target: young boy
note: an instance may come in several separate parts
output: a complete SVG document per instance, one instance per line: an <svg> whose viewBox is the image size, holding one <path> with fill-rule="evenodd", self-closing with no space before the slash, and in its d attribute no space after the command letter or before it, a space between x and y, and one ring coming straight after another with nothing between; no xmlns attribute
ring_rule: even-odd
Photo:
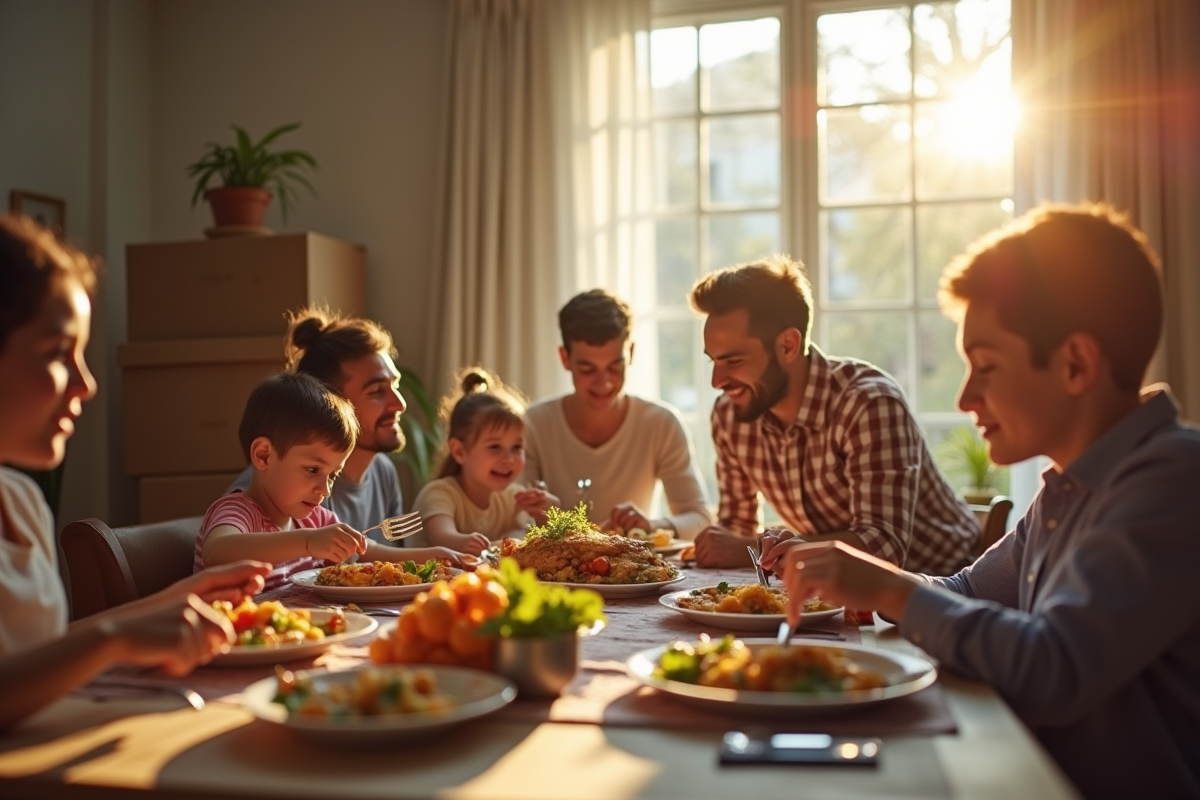
<svg viewBox="0 0 1200 800"><path fill-rule="evenodd" d="M767 555L787 580L793 620L803 599L817 593L831 601L876 609L899 624L900 633L949 668L994 685L1087 797L1200 797L1200 595L1194 588L1200 548L1193 497L1200 482L1200 431L1182 425L1165 386L1138 392L1160 334L1163 310L1158 260L1144 235L1106 205L1038 208L980 242L947 269L942 281L942 305L959 322L959 345L968 367L958 406L974 416L996 463L1009 464L1042 454L1052 459L1040 495L1017 527L976 562L952 577L937 579L911 574L838 543L792 544Z"/></svg>
<svg viewBox="0 0 1200 800"><path fill-rule="evenodd" d="M239 439L254 472L248 488L222 496L210 506L197 535L195 569L251 558L275 564L266 581L266 590L279 587L294 572L318 566L323 561L339 563L359 553L366 561L439 558L457 562L456 554L445 548L399 549L372 542L321 505L354 447L359 428L354 407L320 381L303 373L282 373L267 378L250 394L239 428Z"/></svg>

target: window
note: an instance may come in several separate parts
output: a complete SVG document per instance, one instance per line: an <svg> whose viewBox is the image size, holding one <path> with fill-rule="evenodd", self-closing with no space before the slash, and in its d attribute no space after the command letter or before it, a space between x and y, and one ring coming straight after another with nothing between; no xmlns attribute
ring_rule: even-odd
<svg viewBox="0 0 1200 800"><path fill-rule="evenodd" d="M654 152L655 310L637 313L638 359L645 359L632 380L634 390L660 396L678 408L690 426L713 499L716 495L714 457L707 419L714 397L699 324L687 305L687 290L704 272L776 252L789 252L807 263L815 294L813 341L829 353L866 359L888 371L901 384L934 448L949 431L968 422L954 404L963 369L954 347L954 326L937 310L936 291L941 268L973 239L1011 217L1012 145L1015 108L1010 92L1009 3L1005 0L877 4L864 2L791 0L773 7L732 0L718 13L710 0L690 14L688 0L660 0L650 43Z"/></svg>

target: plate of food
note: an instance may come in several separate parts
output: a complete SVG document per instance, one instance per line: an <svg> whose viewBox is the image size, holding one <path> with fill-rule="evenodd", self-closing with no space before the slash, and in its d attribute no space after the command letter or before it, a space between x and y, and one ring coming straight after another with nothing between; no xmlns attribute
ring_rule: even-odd
<svg viewBox="0 0 1200 800"><path fill-rule="evenodd" d="M534 570L539 580L545 583L592 589L607 598L639 596L652 593L682 580L680 572L642 542L603 532L588 520L585 506L581 504L575 510L549 509L545 526L531 526L522 540L506 539L501 542L500 556L514 559L521 568Z"/></svg>
<svg viewBox="0 0 1200 800"><path fill-rule="evenodd" d="M424 741L427 737L501 709L516 697L517 689L511 680L493 673L464 668L424 664L420 667L368 666L348 670L292 672L280 669L277 675L251 684L243 693L243 707L260 720L285 727L300 736L327 745L353 747L408 741Z"/></svg>
<svg viewBox="0 0 1200 800"><path fill-rule="evenodd" d="M709 626L739 631L774 632L785 618L787 594L783 587L764 587L756 583L736 586L723 582L716 585L671 593L658 598L661 604L682 614L690 620ZM826 603L818 598L811 598L805 602L800 622L800 628L835 617L844 611L843 607Z"/></svg>
<svg viewBox="0 0 1200 800"><path fill-rule="evenodd" d="M325 599L340 602L355 602L362 601L373 603L409 600L438 580L448 580L461 571L431 560L422 565L412 562L385 562L349 563L297 572L290 576L291 583L312 590Z"/></svg>
<svg viewBox="0 0 1200 800"><path fill-rule="evenodd" d="M367 615L331 609L288 609L276 600L259 603L246 599L236 606L226 601L215 601L213 607L224 614L234 628L237 639L230 650L214 659L213 664L220 666L266 665L311 658L321 654L335 644L352 640L371 633L378 627L378 622Z"/></svg>
<svg viewBox="0 0 1200 800"><path fill-rule="evenodd" d="M922 657L860 645L812 641L783 647L768 639L739 640L729 635L719 640L702 637L695 641L679 641L638 652L626 662L627 675L676 699L719 712L796 715L847 710L910 695L931 685L938 675L933 663Z"/></svg>
<svg viewBox="0 0 1200 800"><path fill-rule="evenodd" d="M664 555L669 555L680 552L689 545L690 541L677 538L673 529L663 528L650 531L640 528L632 528L627 531L619 528L605 530L604 532L613 535L622 536L635 541L642 541L657 553Z"/></svg>

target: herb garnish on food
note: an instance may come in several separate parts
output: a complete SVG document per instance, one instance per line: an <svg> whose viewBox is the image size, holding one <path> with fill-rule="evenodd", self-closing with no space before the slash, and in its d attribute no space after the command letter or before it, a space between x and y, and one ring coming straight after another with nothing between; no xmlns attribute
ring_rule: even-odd
<svg viewBox="0 0 1200 800"><path fill-rule="evenodd" d="M717 585L716 589L719 594L724 594L729 593L730 589L729 585L726 581L722 581Z"/></svg>
<svg viewBox="0 0 1200 800"><path fill-rule="evenodd" d="M546 523L540 526L536 525L531 526L524 536L526 540L540 537L551 539L562 539L573 533L583 533L598 529L588 518L586 503L581 501L576 509L570 510L552 507L547 510Z"/></svg>
<svg viewBox="0 0 1200 800"><path fill-rule="evenodd" d="M430 559L423 566L418 566L414 560L406 560L402 565L404 571L409 574L415 575L421 578L422 582L430 582L436 573L439 565L438 560Z"/></svg>

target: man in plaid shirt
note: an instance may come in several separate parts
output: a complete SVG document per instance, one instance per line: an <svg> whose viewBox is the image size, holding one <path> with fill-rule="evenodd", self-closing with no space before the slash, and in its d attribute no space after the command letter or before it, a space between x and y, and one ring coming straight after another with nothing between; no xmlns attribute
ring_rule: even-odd
<svg viewBox="0 0 1200 800"><path fill-rule="evenodd" d="M807 541L838 540L909 570L946 576L969 564L980 531L971 513L937 469L899 386L890 376L866 362L828 357L811 343L811 288L801 265L780 255L759 262L732 267L707 275L692 289L691 304L707 317L704 329L705 352L713 362L712 386L724 392L715 404L711 417L720 496L717 524L701 532L696 540L697 563L705 567L734 567L748 564L746 545L760 531L759 493L768 500L792 530L778 535L795 535Z"/></svg>

